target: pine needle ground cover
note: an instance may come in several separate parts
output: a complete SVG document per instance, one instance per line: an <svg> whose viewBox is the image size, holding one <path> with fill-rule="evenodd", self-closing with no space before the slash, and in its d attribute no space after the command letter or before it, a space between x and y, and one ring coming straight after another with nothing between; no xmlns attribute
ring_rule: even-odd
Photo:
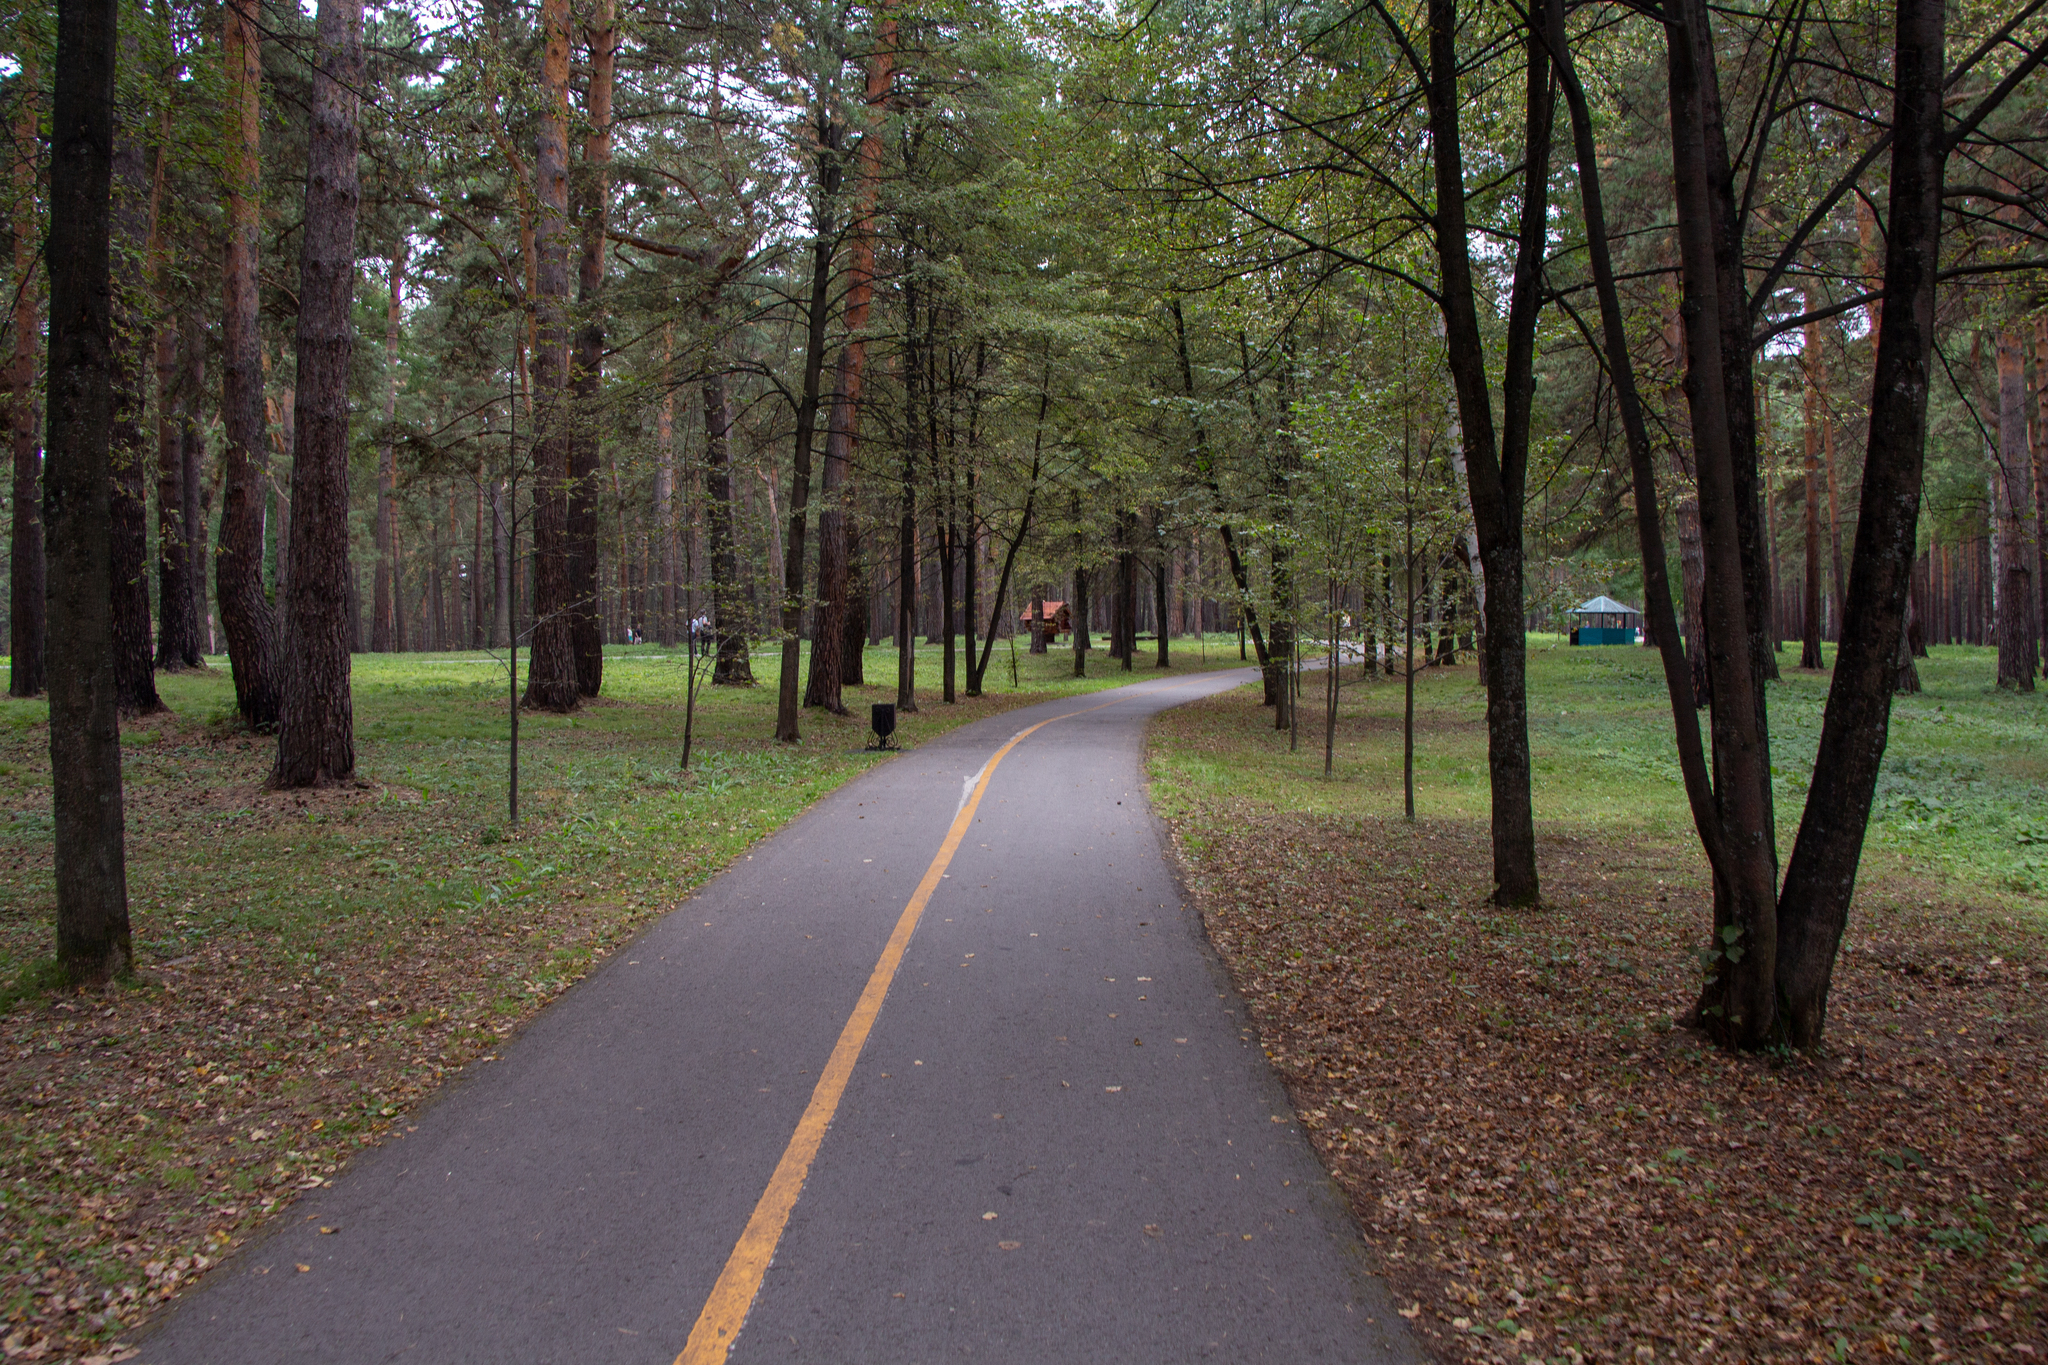
<svg viewBox="0 0 2048 1365"><path fill-rule="evenodd" d="M263 790L275 742L237 729L224 659L212 671L159 678L171 711L123 727L128 870L138 976L102 994L49 990L53 904L46 706L38 702L0 702L0 1349L9 1360L120 1356L119 1336L194 1281L302 1189L330 1181L352 1152L405 1121L450 1072L487 1061L537 1010L746 848L879 759L862 750L869 702L894 700L895 653L870 649L865 674L881 685L847 689L848 718L805 712L801 747L774 745L774 655L757 653L755 689L700 689L691 772L679 772L685 677L674 650L607 650L605 696L569 718L524 713L521 726L522 824L506 822L506 673L489 655L357 656L353 670L360 785L291 794ZM897 739L910 747L961 724L1035 701L1159 676L1147 648L1130 674L1095 652L1087 680L1071 678L1071 653L1018 654L1018 686L1000 640L982 699L938 702L940 650L919 649L920 713L901 717ZM1176 674L1237 664L1234 646L1176 640Z"/></svg>
<svg viewBox="0 0 2048 1365"><path fill-rule="evenodd" d="M1307 678L1299 754L1247 688L1161 715L1152 734L1153 795L1170 822L1191 891L1313 1138L1422 1338L1446 1361L2012 1361L2048 1359L2048 1142L2041 1117L2048 1097L2048 885L2039 856L2048 701L1996 692L1991 650L1944 647L1921 666L1927 692L1898 701L1882 794L1820 1055L1726 1056L1675 1023L1697 991L1711 899L1679 791L1656 661L1641 649L1531 649L1530 697L1544 909L1504 913L1491 906L1482 697L1470 666L1426 674L1418 687L1418 822L1401 820L1399 681L1346 684L1333 782L1322 779L1320 680ZM1790 845L1827 679L1790 672L1771 692L1782 844Z"/></svg>

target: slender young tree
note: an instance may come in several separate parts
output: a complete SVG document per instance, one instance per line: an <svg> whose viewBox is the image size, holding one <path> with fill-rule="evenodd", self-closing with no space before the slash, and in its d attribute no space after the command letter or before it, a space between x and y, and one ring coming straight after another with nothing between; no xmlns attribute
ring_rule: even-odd
<svg viewBox="0 0 2048 1365"><path fill-rule="evenodd" d="M1455 0L1429 0L1429 52L1425 76L1436 196L1434 226L1444 324L1486 585L1483 670L1486 686L1495 902L1511 906L1535 905L1539 898L1527 722L1523 518L1534 388L1533 363L1542 265L1547 242L1550 144L1554 97L1549 56L1533 26L1527 32L1522 194L1503 359L1503 420L1497 436L1471 266L1460 123L1463 98L1458 45L1459 13Z"/></svg>
<svg viewBox="0 0 2048 1365"><path fill-rule="evenodd" d="M363 67L362 0L321 0L317 18L298 316L291 524L283 628L285 656L292 664L284 679L277 757L270 781L279 788L307 787L350 778L354 770L350 653L348 522L349 375L354 349L351 311L357 272L355 236L359 204L358 126Z"/></svg>
<svg viewBox="0 0 2048 1365"><path fill-rule="evenodd" d="M267 442L258 318L258 242L260 211L261 60L257 0L227 0L224 10L223 56L225 65L228 122L226 257L222 277L223 363L222 413L225 441L222 453L222 513L215 561L216 591L241 717L252 728L267 729L278 723L277 622L263 583L265 506L267 493Z"/></svg>
<svg viewBox="0 0 2048 1365"><path fill-rule="evenodd" d="M42 488L49 564L50 743L59 965L73 982L97 983L130 969L132 957L126 890L121 767L113 638L110 451L114 405L110 251L117 0L60 0L51 129L50 229L45 250L50 282L47 459Z"/></svg>

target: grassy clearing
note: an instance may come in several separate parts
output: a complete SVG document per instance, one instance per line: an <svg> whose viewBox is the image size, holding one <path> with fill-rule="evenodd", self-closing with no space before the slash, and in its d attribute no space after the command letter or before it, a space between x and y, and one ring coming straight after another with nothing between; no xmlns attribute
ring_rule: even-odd
<svg viewBox="0 0 2048 1365"><path fill-rule="evenodd" d="M1671 1024L1694 993L1711 904L1670 757L1669 721L1651 657L1634 649L1549 649L1537 640L1530 661L1543 911L1507 914L1491 908L1481 696L1469 666L1419 680L1418 822L1400 820L1400 685L1382 680L1346 693L1334 782L1321 779L1320 729L1291 755L1247 689L1161 715L1152 734L1153 793L1173 826L1197 901L1329 1168L1350 1197L1412 1321L1442 1357L1456 1361L2018 1359L2042 1348L2048 1267L2048 1159L2039 1124L2048 1051L2048 904L2035 845L2048 702L1993 689L1990 651L1944 648L1921 666L1928 692L1901 702L1822 1055L1727 1058ZM1783 839L1789 841L1817 731L1826 678L1792 673L1771 691Z"/></svg>
<svg viewBox="0 0 2048 1365"><path fill-rule="evenodd" d="M0 1347L49 1359L107 1342L192 1281L297 1190L329 1179L353 1150L404 1118L447 1072L486 1057L539 1008L649 920L828 791L880 759L862 752L868 702L894 700L895 654L869 650L866 675L887 684L847 690L848 718L806 712L802 746L773 744L773 657L756 655L762 687L700 690L692 772L678 771L684 673L675 651L646 646L607 651L605 697L568 718L525 713L521 726L522 823L506 822L506 675L488 655L358 656L353 672L360 785L298 794L263 790L274 742L236 727L227 668L159 678L172 712L124 726L128 867L138 978L104 993L75 995L50 988L52 917L47 711L42 702L0 702L0 1225ZM984 698L938 703L939 648L918 650L920 713L902 717L897 737L908 747L1013 706L1158 676L1149 655L1129 674L1092 655L1090 678L1072 679L1070 652L1018 657L1017 687L1000 641ZM1200 645L1175 641L1180 674L1204 667ZM1206 666L1236 665L1220 638L1208 645Z"/></svg>

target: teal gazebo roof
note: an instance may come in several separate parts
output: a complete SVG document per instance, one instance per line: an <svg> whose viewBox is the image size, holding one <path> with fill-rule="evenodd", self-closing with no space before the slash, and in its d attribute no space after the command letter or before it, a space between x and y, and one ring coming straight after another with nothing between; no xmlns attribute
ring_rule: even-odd
<svg viewBox="0 0 2048 1365"><path fill-rule="evenodd" d="M1638 609L1620 603L1603 594L1589 599L1567 613L1571 615L1588 614L1617 614L1621 613L1640 615Z"/></svg>

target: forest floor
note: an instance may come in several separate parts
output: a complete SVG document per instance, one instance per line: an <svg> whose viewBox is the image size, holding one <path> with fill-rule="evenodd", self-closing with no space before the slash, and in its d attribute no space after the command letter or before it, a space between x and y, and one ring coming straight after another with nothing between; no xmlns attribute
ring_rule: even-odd
<svg viewBox="0 0 2048 1365"><path fill-rule="evenodd" d="M359 785L285 794L264 790L275 742L238 727L227 666L158 679L170 712L123 725L128 873L137 976L103 993L53 990L47 706L0 701L0 1359L46 1361L123 1359L122 1337L306 1189L330 1180L353 1151L405 1121L448 1074L495 1058L497 1048L541 1007L715 872L878 758L862 751L869 702L894 700L894 650L869 649L864 670L879 685L847 689L848 717L806 711L802 746L773 744L774 657L756 654L757 688L700 690L690 772L679 771L684 675L676 652L646 645L607 651L604 698L567 717L522 715L520 824L507 822L505 671L487 654L357 656L353 670ZM1157 676L1149 643L1131 674L1093 653L1087 680L1072 679L1070 651L1018 656L1017 684L1000 641L983 698L938 702L940 649L918 650L920 713L901 717L897 739L907 746L1012 707ZM1176 674L1238 664L1233 641L1175 641Z"/></svg>
<svg viewBox="0 0 2048 1365"><path fill-rule="evenodd" d="M1400 682L1350 683L1340 706L1333 780L1323 779L1321 679L1308 674L1296 754L1248 688L1162 714L1152 735L1153 797L1172 827L1190 888L1309 1130L1421 1336L1447 1362L2048 1360L2048 862L2042 779L2048 775L2048 701L1997 692L1991 650L1944 647L1920 665L1927 691L1898 702L1880 798L1820 1053L1727 1056L1673 1021L1690 1006L1711 921L1709 891L1675 776L1668 713L1653 655L1639 649L1556 649L1538 636L1530 653L1530 715L1544 908L1526 913L1491 908L1482 695L1469 665L1419 679L1417 822L1402 820ZM1790 671L1770 692L1782 841L1796 828L1826 677Z"/></svg>

